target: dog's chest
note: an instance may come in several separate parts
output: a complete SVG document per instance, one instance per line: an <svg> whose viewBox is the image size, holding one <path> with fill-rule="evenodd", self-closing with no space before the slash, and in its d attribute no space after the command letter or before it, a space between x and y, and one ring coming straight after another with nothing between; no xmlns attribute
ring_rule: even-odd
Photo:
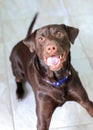
<svg viewBox="0 0 93 130"><path fill-rule="evenodd" d="M56 88L53 86L43 81L44 82L40 82L39 85L39 92L42 96L43 98L47 100L47 96L48 98L48 100L52 100L58 104L56 105L60 105L59 106L63 104L66 100L66 84L65 83L61 85L61 86Z"/></svg>

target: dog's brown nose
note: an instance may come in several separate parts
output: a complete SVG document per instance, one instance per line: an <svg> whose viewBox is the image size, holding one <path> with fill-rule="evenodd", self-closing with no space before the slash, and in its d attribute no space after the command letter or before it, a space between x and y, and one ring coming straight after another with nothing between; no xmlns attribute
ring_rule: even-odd
<svg viewBox="0 0 93 130"><path fill-rule="evenodd" d="M47 45L46 48L46 52L51 55L57 53L55 52L59 49L58 48L56 44L50 44L52 45Z"/></svg>

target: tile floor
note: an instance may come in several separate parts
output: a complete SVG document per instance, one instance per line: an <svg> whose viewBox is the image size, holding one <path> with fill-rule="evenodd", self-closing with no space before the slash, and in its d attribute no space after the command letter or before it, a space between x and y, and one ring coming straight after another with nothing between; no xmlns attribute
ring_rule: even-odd
<svg viewBox="0 0 93 130"><path fill-rule="evenodd" d="M14 80L14 78L12 74L9 60L9 56L12 48L17 42L25 37L28 28L32 18L36 12L39 12L39 16L34 29L35 29L44 25L56 23L57 24L62 23L73 26L78 27L80 31L79 35L75 43L72 47L72 63L78 71L85 88L86 89L91 100L93 100L93 42L93 0L77 0L79 1L73 0L37 0L22 0L16 1L18 0L5 0L0 2L0 69L0 124L0 130L36 130L36 122L35 105L35 101L32 89L27 82L27 88L26 90L28 94L24 100L20 102L17 101L15 93L16 87ZM50 130L93 130L93 119L88 114L81 106L74 102L68 102L62 107L57 108L53 116L51 121Z"/></svg>

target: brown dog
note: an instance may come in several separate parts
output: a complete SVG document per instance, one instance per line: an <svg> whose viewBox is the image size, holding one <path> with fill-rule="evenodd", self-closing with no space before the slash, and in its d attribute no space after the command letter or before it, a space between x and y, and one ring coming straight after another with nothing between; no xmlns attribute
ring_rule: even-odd
<svg viewBox="0 0 93 130"><path fill-rule="evenodd" d="M67 26L62 24L60 25L51 25L45 26L31 33L32 28L37 16L36 15L30 27L26 38L20 42L14 47L12 52L10 58L12 65L13 73L16 79L17 87L17 91L16 91L18 99L24 98L23 97L24 93L23 86L23 81L28 81L31 85L33 89L35 95L36 103L36 112L38 120L37 125L37 130L48 130L51 118L54 111L57 106L61 106L62 105L67 101L75 101L82 105L88 112L93 118L93 104L89 99L85 90L82 85L77 73L71 64L70 59L71 61L70 54L70 49L71 43L73 44L76 37L77 37L79 30L76 28Z"/></svg>

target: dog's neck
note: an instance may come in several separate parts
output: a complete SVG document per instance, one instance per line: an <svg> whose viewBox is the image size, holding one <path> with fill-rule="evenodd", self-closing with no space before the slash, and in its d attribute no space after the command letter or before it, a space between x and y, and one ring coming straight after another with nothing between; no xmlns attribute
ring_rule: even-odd
<svg viewBox="0 0 93 130"><path fill-rule="evenodd" d="M38 62L39 63L35 63L35 66L36 70L42 78L46 78L47 77L52 80L56 80L55 81L59 80L64 77L64 76L69 74L70 70L70 61L71 63L70 51L67 56L67 60L63 63L63 67L58 71L51 71L48 66L44 64L44 63L41 59L40 60L36 54L35 59L37 60L34 60Z"/></svg>

